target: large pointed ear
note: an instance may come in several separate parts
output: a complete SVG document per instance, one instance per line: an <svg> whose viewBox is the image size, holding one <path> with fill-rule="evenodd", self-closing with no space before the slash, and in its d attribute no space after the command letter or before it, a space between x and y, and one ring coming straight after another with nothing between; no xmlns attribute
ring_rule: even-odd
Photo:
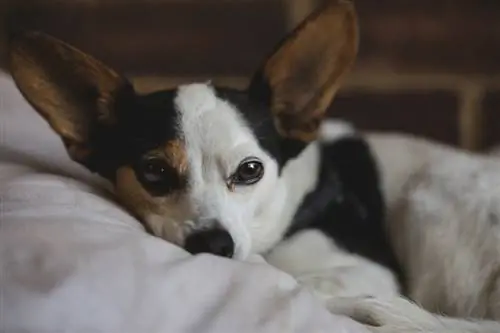
<svg viewBox="0 0 500 333"><path fill-rule="evenodd" d="M339 87L341 80L352 65L357 55L358 43L358 30L356 13L353 4L346 0L328 0L324 5L312 14L281 43L278 48L267 60L252 80L249 90L251 97L269 103L278 132L284 137L305 142L309 142L315 139L321 122Z"/></svg>
<svg viewBox="0 0 500 333"><path fill-rule="evenodd" d="M18 32L11 37L9 45L9 67L11 74L19 89L29 103L47 120L50 125L62 138L71 157L75 160L84 164L93 150L91 136L97 126L111 126L116 119L116 110L124 97L133 93L133 89L127 80L97 60L88 55L61 41L39 32Z"/></svg>

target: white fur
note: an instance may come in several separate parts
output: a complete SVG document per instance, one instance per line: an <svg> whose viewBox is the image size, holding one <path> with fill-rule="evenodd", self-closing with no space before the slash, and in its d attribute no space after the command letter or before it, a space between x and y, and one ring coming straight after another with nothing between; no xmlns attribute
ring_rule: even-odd
<svg viewBox="0 0 500 333"><path fill-rule="evenodd" d="M217 220L228 230L235 242L235 258L244 258L251 254L265 251L274 245L279 240L294 214L294 210L306 194L316 186L316 173L307 171L314 170L318 162L318 150L314 144L304 151L300 157L286 165L282 172L282 176L278 178L278 166L275 160L260 147L256 138L234 106L216 96L214 89L208 84L191 84L179 87L175 103L177 110L181 116L179 126L184 136L190 169L189 181L190 203L197 226L202 227L204 221ZM265 171L263 179L255 185L238 187L233 192L228 189L225 181L236 169L241 161L248 157L257 157L264 163Z"/></svg>
<svg viewBox="0 0 500 333"><path fill-rule="evenodd" d="M392 273L382 266L355 254L349 254L340 248L328 237L319 231L313 230L307 230L296 234L273 249L266 257L267 261L278 268L296 277L301 283L309 288L321 298L328 299L333 295L340 297L371 296L383 298L398 296L398 285Z"/></svg>
<svg viewBox="0 0 500 333"><path fill-rule="evenodd" d="M319 150L317 145L313 144L308 147L295 159L288 162L283 168L279 182L284 189L284 196L281 198L274 196L268 204L273 205L277 202L283 202L282 209L279 216L275 216L275 220L271 219L267 220L263 219L256 221L254 232L255 237L253 240L255 253L262 253L273 247L276 243L282 239L283 234L290 224L296 212L297 208L303 200L305 196L315 188L318 180L316 170L318 169L319 159Z"/></svg>
<svg viewBox="0 0 500 333"><path fill-rule="evenodd" d="M346 314L368 325L373 332L386 333L398 332L465 333L500 332L500 160L455 149L415 137L396 134L368 134L367 139L375 154L382 174L384 193L387 199L388 213L387 229L398 256L408 276L409 296L417 303L412 303L401 297L391 298L384 297L368 298L360 296L347 298L337 297L341 294L332 294L327 303L332 312ZM486 317L495 321L485 321Z"/></svg>
<svg viewBox="0 0 500 333"><path fill-rule="evenodd" d="M333 297L326 302L327 306L332 313L341 314L348 316L359 322L365 323L367 328L374 333L496 333L500 332L500 325L497 321L483 320L472 320L446 317L441 315L433 314L427 311L420 306L402 297L386 298L352 297Z"/></svg>
<svg viewBox="0 0 500 333"><path fill-rule="evenodd" d="M407 156L411 155L417 163L410 167L404 166L403 170L410 171L397 187L392 185L392 174L404 174L397 164L390 163L381 156L388 154L387 136L374 135L367 137L381 162L387 196L392 198L389 204L388 230L399 258L410 277L409 295L428 310L442 312L452 316L469 317L482 317L491 316L500 319L499 293L500 257L500 161L487 157L464 152L426 141L400 136L391 138L393 144L403 146ZM490 298L496 294L498 299Z"/></svg>
<svg viewBox="0 0 500 333"><path fill-rule="evenodd" d="M366 324L371 331L381 333L409 332L452 333L481 333L500 332L500 159L474 154L408 135L371 133L366 136L378 163L388 210L387 231L408 276L409 294L416 304L398 296L394 278L388 271L360 257L343 252L333 242L317 232L304 232L279 245L267 257L269 262L290 273L324 299L331 312L344 314ZM334 140L350 133L344 123L327 122L322 129L322 139Z"/></svg>
<svg viewBox="0 0 500 333"><path fill-rule="evenodd" d="M355 133L355 129L350 123L340 120L331 120L323 122L320 128L320 141L325 142L332 142L336 140L347 136L351 136Z"/></svg>

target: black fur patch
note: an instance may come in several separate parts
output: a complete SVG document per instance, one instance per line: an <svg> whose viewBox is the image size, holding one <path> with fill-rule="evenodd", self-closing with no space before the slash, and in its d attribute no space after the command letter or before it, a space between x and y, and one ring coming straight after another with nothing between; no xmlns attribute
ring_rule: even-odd
<svg viewBox="0 0 500 333"><path fill-rule="evenodd" d="M93 157L90 169L113 181L117 168L124 165L130 165L137 171L140 164L146 154L152 150L162 147L168 141L179 139L181 135L177 128L178 115L174 107L174 99L176 95L176 90L158 92L142 96L130 94L125 103L121 103L117 111L116 123L111 126L95 128L92 134L94 144L97 148ZM138 174L138 178L147 190L154 196L158 191L147 186L146 182L141 181L142 177ZM172 183L178 182L177 175L173 174Z"/></svg>
<svg viewBox="0 0 500 333"><path fill-rule="evenodd" d="M322 160L319 175L320 180L316 189L308 194L299 208L291 226L287 233L287 238L299 231L311 228L318 229L333 239L335 243L352 253L358 254L386 267L395 273L404 289L404 278L385 231L385 207L376 163L367 144L363 139L355 137L348 137L323 145L321 149Z"/></svg>
<svg viewBox="0 0 500 333"><path fill-rule="evenodd" d="M257 99L253 98L246 92L242 92L232 89L216 88L218 97L229 102L236 107L237 111L241 114L251 129L258 141L260 146L277 161L280 171L287 161L298 156L307 145L302 142L281 137L277 131L275 126L273 116L270 110L266 99Z"/></svg>

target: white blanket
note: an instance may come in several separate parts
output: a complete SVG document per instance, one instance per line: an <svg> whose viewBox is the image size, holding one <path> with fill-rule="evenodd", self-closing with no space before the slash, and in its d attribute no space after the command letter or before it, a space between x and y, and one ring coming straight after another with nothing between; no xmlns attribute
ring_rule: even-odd
<svg viewBox="0 0 500 333"><path fill-rule="evenodd" d="M364 329L349 319L330 315L315 298L297 285L294 279L262 262L260 258L243 263L207 255L191 256L179 248L145 233L140 224L110 199L101 180L69 160L59 139L22 98L8 76L0 74L0 333L104 332L108 333L177 332L271 332L341 332L364 333Z"/></svg>

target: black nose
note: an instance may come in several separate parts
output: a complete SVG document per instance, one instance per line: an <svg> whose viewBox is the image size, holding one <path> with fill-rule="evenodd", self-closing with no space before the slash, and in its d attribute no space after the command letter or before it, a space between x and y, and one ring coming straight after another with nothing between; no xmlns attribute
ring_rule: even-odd
<svg viewBox="0 0 500 333"><path fill-rule="evenodd" d="M212 229L193 233L186 238L185 245L185 249L192 254L208 253L224 257L232 258L234 251L234 243L232 238L227 231L220 229Z"/></svg>

